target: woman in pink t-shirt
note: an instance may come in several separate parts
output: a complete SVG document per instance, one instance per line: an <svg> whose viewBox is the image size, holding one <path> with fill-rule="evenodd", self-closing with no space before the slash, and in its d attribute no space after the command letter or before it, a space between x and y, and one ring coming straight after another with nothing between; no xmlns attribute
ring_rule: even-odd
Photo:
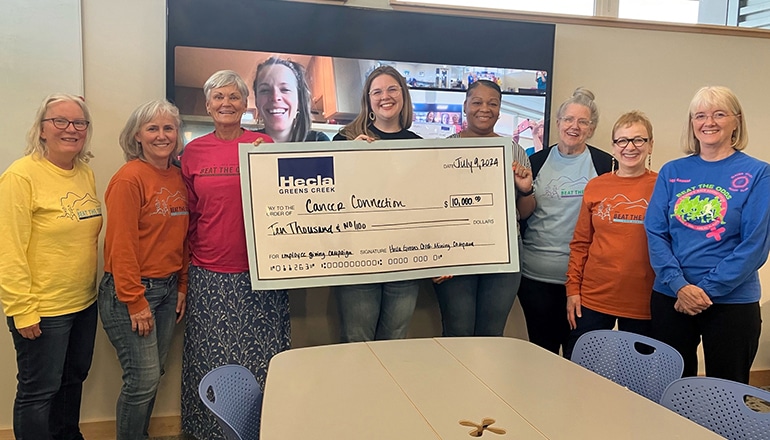
<svg viewBox="0 0 770 440"><path fill-rule="evenodd" d="M253 372L260 384L264 386L268 364L273 355L290 347L289 299L286 290L251 290L240 185L238 143L273 142L267 135L246 130L241 127L241 118L247 107L248 87L234 71L224 70L214 73L205 83L206 109L214 123L215 131L194 140L187 145L181 157L182 172L188 191L190 213L189 244L191 255L188 286L187 313L183 355L182 404L182 430L200 439L222 438L214 418L199 399L197 388L202 377L212 369L225 364L241 364Z"/></svg>

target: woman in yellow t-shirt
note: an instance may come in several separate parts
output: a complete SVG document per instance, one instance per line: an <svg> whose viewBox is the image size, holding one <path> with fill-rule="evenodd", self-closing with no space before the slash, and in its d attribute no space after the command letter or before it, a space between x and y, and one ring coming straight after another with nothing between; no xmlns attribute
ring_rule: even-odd
<svg viewBox="0 0 770 440"><path fill-rule="evenodd" d="M54 93L43 100L28 135L25 156L12 164L0 177L0 249L4 250L0 264L0 295L16 352L18 383L13 412L14 435L19 439L81 438L79 423L82 384L88 374L92 359L97 318L96 291L97 242L102 223L101 204L97 198L93 173L87 163L92 156L87 146L91 131L89 110L81 97Z"/></svg>

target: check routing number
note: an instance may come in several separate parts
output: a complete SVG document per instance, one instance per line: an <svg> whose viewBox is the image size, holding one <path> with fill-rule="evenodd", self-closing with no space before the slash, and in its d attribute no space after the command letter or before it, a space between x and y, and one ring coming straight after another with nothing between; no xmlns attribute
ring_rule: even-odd
<svg viewBox="0 0 770 440"><path fill-rule="evenodd" d="M245 223L253 289L270 289L359 284L477 273L512 272L519 270L511 143L510 137L466 139L320 142L240 145L240 164Z"/></svg>

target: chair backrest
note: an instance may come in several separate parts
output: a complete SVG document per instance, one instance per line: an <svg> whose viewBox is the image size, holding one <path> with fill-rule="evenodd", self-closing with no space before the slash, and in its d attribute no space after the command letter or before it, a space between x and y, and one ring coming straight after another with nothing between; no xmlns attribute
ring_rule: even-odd
<svg viewBox="0 0 770 440"><path fill-rule="evenodd" d="M222 429L227 440L255 440L259 438L260 419L262 400L262 391L253 374L246 368L239 365L224 365L213 370L206 374L201 381L198 388L200 398L216 417Z"/></svg>
<svg viewBox="0 0 770 440"><path fill-rule="evenodd" d="M723 379L704 377L687 377L673 382L665 391L660 402L664 406L724 437L733 440L750 440L770 439L770 412L759 412L747 407L745 400L746 395L770 402L770 392L744 384Z"/></svg>
<svg viewBox="0 0 770 440"><path fill-rule="evenodd" d="M649 399L658 403L663 392L670 383L681 377L684 365L681 355L671 346L651 338L629 332L609 330L598 330L584 333L576 343L570 360Z"/></svg>

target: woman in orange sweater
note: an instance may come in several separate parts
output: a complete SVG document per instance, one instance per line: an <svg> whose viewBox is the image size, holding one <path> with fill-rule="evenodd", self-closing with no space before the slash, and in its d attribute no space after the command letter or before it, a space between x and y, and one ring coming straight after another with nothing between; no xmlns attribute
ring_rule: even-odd
<svg viewBox="0 0 770 440"><path fill-rule="evenodd" d="M566 285L567 299L567 316L571 330L563 355L570 358L577 339L586 332L599 329L612 329L617 321L619 329L649 336L650 328L650 301L654 276L649 260L646 235L643 222L656 179L658 174L648 169L653 146L652 124L642 112L633 111L620 116L613 128L612 153L617 169L589 181L585 188L582 205L571 243Z"/></svg>
<svg viewBox="0 0 770 440"><path fill-rule="evenodd" d="M147 431L156 393L175 326L184 315L187 280L188 254L186 243L188 224L187 192L179 169L171 164L171 158L176 157L182 146L182 139L178 132L181 121L176 107L166 101L151 101L137 108L130 116L120 136L120 144L127 162L112 178L105 193L105 201L108 216L105 240L105 273L100 285L98 303L103 326L116 351L123 370L123 386L116 407L117 440L148 438Z"/></svg>

